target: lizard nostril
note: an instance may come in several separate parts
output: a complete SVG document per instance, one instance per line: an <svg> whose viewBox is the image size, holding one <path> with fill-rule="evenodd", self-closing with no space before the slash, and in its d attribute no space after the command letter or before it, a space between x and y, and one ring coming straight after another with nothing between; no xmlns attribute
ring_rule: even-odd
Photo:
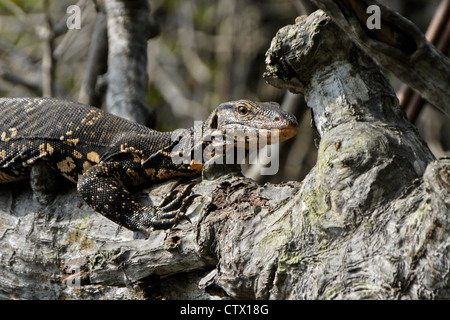
<svg viewBox="0 0 450 320"><path fill-rule="evenodd" d="M280 121L280 118L279 117L275 117L274 120L275 121Z"/></svg>

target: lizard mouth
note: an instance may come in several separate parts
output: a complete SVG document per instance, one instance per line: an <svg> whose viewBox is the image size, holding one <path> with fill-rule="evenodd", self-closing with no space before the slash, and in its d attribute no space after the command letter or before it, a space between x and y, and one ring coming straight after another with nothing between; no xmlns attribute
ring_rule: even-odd
<svg viewBox="0 0 450 320"><path fill-rule="evenodd" d="M271 139L273 135L279 139L274 142L280 142L285 141L295 136L297 132L298 128L298 124L295 122L278 128L268 127L264 127L259 129L266 134L268 134L268 143L270 144Z"/></svg>
<svg viewBox="0 0 450 320"><path fill-rule="evenodd" d="M231 137L234 136L239 140L250 142L254 142L266 144L262 141L268 141L265 143L270 144L285 141L291 138L296 135L298 129L298 125L292 124L281 128L265 127L248 127L243 130L234 128L233 126L225 126L227 132Z"/></svg>
<svg viewBox="0 0 450 320"><path fill-rule="evenodd" d="M279 128L273 129L275 128L269 129L263 129L263 130L267 135L268 144L276 143L285 141L295 136L297 132L298 128L297 126L292 126L290 127ZM273 142L271 141L274 140Z"/></svg>
<svg viewBox="0 0 450 320"><path fill-rule="evenodd" d="M279 141L281 142L289 139L295 136L297 132L298 128L298 126L293 126L287 128L279 129Z"/></svg>

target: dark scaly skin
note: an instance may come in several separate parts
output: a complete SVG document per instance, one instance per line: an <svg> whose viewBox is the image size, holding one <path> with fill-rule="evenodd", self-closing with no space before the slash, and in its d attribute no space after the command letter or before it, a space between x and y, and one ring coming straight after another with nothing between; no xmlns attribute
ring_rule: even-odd
<svg viewBox="0 0 450 320"><path fill-rule="evenodd" d="M28 178L33 164L44 162L58 173L75 183L81 196L93 209L117 223L133 231L141 231L147 234L152 229L166 229L176 223L183 215L178 212L168 212L159 206L142 206L133 194L135 190L147 186L152 183L182 176L193 177L201 175L202 163L177 163L171 160L171 152L177 142L172 140L172 132L159 132L104 112L98 109L75 102L45 98L5 98L0 100L0 183L6 183ZM270 103L256 103L246 100L241 100L221 104L201 126L202 131L211 128L222 130L230 128L261 131L273 129L281 129L280 142L294 136L298 125L294 117ZM197 129L191 128L180 132L192 137Z"/></svg>

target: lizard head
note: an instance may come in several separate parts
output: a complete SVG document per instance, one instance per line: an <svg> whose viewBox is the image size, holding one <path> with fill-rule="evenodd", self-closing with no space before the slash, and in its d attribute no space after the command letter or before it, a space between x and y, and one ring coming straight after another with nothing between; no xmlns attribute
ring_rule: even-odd
<svg viewBox="0 0 450 320"><path fill-rule="evenodd" d="M218 106L211 114L205 123L207 129L217 129L225 133L230 133L236 135L240 133L246 135L246 139L250 140L254 137L260 137L264 134L267 138L267 143L270 144L273 139L273 135L277 136L279 142L292 138L296 134L298 127L298 123L295 116L281 109L277 103L273 102L255 102L248 100L239 100L223 103Z"/></svg>

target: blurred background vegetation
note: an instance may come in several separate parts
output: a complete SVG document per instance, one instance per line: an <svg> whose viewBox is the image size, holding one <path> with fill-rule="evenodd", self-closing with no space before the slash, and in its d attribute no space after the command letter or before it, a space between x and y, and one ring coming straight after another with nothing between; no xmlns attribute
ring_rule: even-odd
<svg viewBox="0 0 450 320"><path fill-rule="evenodd" d="M157 111L157 129L165 131L192 126L194 120L204 120L212 109L222 102L244 98L260 101L277 101L286 109L297 116L300 126L296 139L283 143L280 153L281 159L279 175L272 177L259 177L256 170L248 167L247 175L263 181L279 182L289 180L301 180L315 163L317 151L316 136L311 125L311 116L301 96L291 94L267 85L261 76L265 70L265 53L278 29L287 24L292 24L297 16L312 12L316 8L306 0L149 0L151 12L160 25L161 35L148 41L148 65L149 83L147 93L147 103ZM44 25L47 18L51 17L55 38L53 56L55 64L54 96L77 101L82 80L85 73L88 53L97 13L93 0L68 1L24 0L0 0L0 97L39 96L43 94L42 77ZM427 104L415 122L436 157L450 156L450 120ZM424 33L439 5L439 0L394 0L382 2L417 24ZM74 3L81 8L81 29L68 30L66 26L66 8ZM386 71L396 91L400 88L400 82Z"/></svg>

